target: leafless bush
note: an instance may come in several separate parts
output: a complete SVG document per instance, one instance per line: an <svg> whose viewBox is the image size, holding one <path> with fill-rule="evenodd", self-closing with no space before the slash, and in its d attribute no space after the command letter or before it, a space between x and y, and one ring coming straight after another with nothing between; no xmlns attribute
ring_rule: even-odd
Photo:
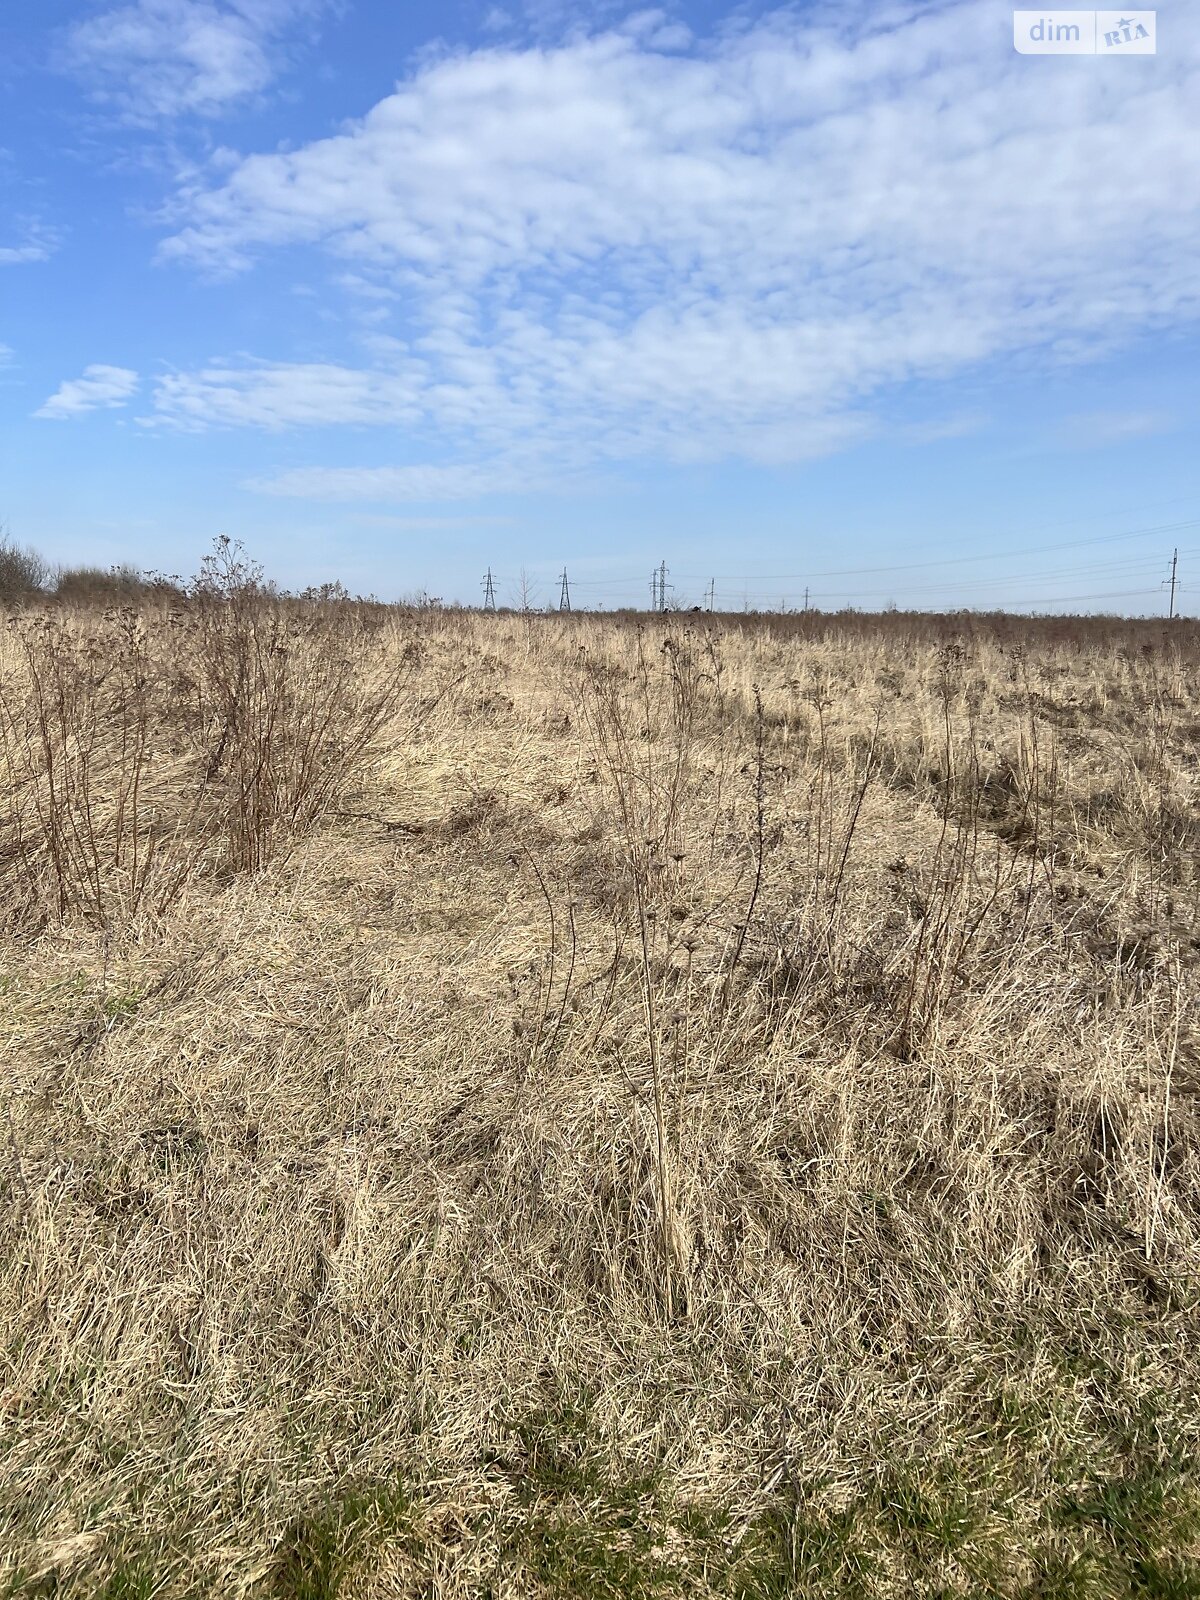
<svg viewBox="0 0 1200 1600"><path fill-rule="evenodd" d="M339 592L328 590L292 601L275 593L237 545L220 539L191 592L191 626L206 787L220 786L231 864L238 870L256 870L320 817L361 754L395 708L403 686L406 665L387 675L381 669L378 623Z"/></svg>
<svg viewBox="0 0 1200 1600"><path fill-rule="evenodd" d="M50 567L41 555L31 548L20 546L12 542L6 533L0 530L0 605L13 606L27 603L38 598L46 588L51 576Z"/></svg>
<svg viewBox="0 0 1200 1600"><path fill-rule="evenodd" d="M111 568L88 567L62 568L56 575L54 594L59 601L68 605L113 606L136 604L154 590L154 584L132 566L118 566Z"/></svg>
<svg viewBox="0 0 1200 1600"><path fill-rule="evenodd" d="M182 604L166 609L156 594L140 608L48 612L15 622L16 666L0 685L0 734L8 783L9 857L19 868L26 903L38 904L47 880L54 915L81 913L106 925L145 908L162 912L202 861L240 871L257 871L319 820L394 709L417 656L403 653L391 672L383 667L380 616L332 590L288 600L268 588L237 547L221 542Z"/></svg>
<svg viewBox="0 0 1200 1600"><path fill-rule="evenodd" d="M97 623L75 625L59 614L45 614L14 624L20 669L0 684L0 740L6 777L10 859L19 864L27 903L37 907L48 877L53 911L61 916L80 911L106 926L114 917L129 917L149 903L161 912L178 891L206 846L206 832L199 819L199 795L182 796L174 783L165 736L169 710L141 619L126 609Z"/></svg>

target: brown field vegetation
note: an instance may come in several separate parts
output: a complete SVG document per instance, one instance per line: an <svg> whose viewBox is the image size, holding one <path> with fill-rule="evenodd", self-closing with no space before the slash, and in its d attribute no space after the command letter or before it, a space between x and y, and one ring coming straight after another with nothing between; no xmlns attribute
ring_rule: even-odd
<svg viewBox="0 0 1200 1600"><path fill-rule="evenodd" d="M0 1594L83 1597L860 1596L1200 1595L1197 954L1200 949L1200 629L1077 619L490 616L275 594L226 546L189 590L94 584L13 614L0 643L3 1067L0 1436Z"/></svg>

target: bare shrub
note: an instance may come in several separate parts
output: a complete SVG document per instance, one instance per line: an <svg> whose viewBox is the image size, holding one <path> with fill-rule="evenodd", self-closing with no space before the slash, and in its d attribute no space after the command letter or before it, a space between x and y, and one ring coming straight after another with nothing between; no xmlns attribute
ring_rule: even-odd
<svg viewBox="0 0 1200 1600"><path fill-rule="evenodd" d="M169 712L164 683L152 659L144 626L134 611L124 610L99 621L77 625L58 614L45 614L14 624L20 670L0 681L0 740L6 777L10 854L20 865L28 902L37 906L48 878L52 910L59 916L80 911L104 925L150 904L160 913L173 898L205 848L206 832L199 819L199 793L180 790L162 742Z"/></svg>
<svg viewBox="0 0 1200 1600"><path fill-rule="evenodd" d="M11 626L15 663L0 683L0 741L7 780L8 857L20 870L20 903L62 917L79 913L106 926L146 909L161 914L202 863L248 872L261 868L319 821L396 705L418 655L402 654L394 670L384 669L379 609L355 605L341 592L327 590L290 600L268 588L237 547L221 542L187 597L165 610L157 589L143 594L142 603L97 613L90 604L17 619Z"/></svg>
<svg viewBox="0 0 1200 1600"><path fill-rule="evenodd" d="M27 603L38 598L46 588L51 576L49 565L36 550L14 544L5 532L0 531L0 605L12 606Z"/></svg>
<svg viewBox="0 0 1200 1600"><path fill-rule="evenodd" d="M230 863L238 870L257 870L323 814L343 781L396 706L413 657L389 674L381 669L379 624L371 609L354 606L343 592L329 589L290 600L264 584L260 568L248 561L240 546L220 539L189 594L205 785L221 789Z"/></svg>
<svg viewBox="0 0 1200 1600"><path fill-rule="evenodd" d="M54 590L55 597L61 602L71 605L110 606L136 604L154 587L136 568L127 565L109 568L89 567L65 568L57 572Z"/></svg>

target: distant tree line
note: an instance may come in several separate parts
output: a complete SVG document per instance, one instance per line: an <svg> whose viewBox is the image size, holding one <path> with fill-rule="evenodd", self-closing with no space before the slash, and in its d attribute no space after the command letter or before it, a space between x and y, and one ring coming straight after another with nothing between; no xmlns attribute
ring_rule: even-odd
<svg viewBox="0 0 1200 1600"><path fill-rule="evenodd" d="M670 605L658 616L664 621L756 630L803 642L832 635L942 640L949 636L967 643L981 637L1022 649L1035 641L1046 645L1105 646L1147 653L1197 626L1195 619L1129 616L1117 613L1015 613L963 607L933 612L902 610L891 603L878 612L848 606L836 611L772 612L768 610L701 612L701 608ZM0 525L0 610L46 602L107 607L131 605L154 599L184 602L208 581L204 578L189 580L143 572L131 565L57 567L33 548L16 544ZM393 609L373 597L354 597L338 582L290 593L267 580L238 543L222 536L214 542L217 561L229 563L227 588L287 602L354 605ZM394 609L435 613L466 613L478 609L419 591L396 600ZM592 614L582 607L569 614L577 619L596 614L629 626L643 626L647 613L637 608L621 607ZM499 615L552 618L561 614L555 606L529 607L527 593L522 608L498 606Z"/></svg>
<svg viewBox="0 0 1200 1600"><path fill-rule="evenodd" d="M8 534L0 529L0 606L14 607L53 597L75 602L117 603L143 597L149 590L173 587L167 580L149 578L132 566L121 565L106 569L96 566L56 567L34 548L15 543Z"/></svg>

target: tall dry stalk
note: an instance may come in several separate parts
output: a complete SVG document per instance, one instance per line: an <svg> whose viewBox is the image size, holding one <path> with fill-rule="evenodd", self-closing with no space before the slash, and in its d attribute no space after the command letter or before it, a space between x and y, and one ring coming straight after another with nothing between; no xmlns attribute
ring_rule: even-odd
<svg viewBox="0 0 1200 1600"><path fill-rule="evenodd" d="M578 702L599 765L608 780L624 877L631 900L639 958L642 1009L653 1102L657 1218L664 1272L663 1300L668 1318L674 1314L682 1265L675 1197L659 989L673 897L681 887L686 856L685 812L695 784L696 742L707 673L690 640L664 637L656 666L649 658L645 633L639 629L633 641L633 663L630 669L583 652L577 688Z"/></svg>

